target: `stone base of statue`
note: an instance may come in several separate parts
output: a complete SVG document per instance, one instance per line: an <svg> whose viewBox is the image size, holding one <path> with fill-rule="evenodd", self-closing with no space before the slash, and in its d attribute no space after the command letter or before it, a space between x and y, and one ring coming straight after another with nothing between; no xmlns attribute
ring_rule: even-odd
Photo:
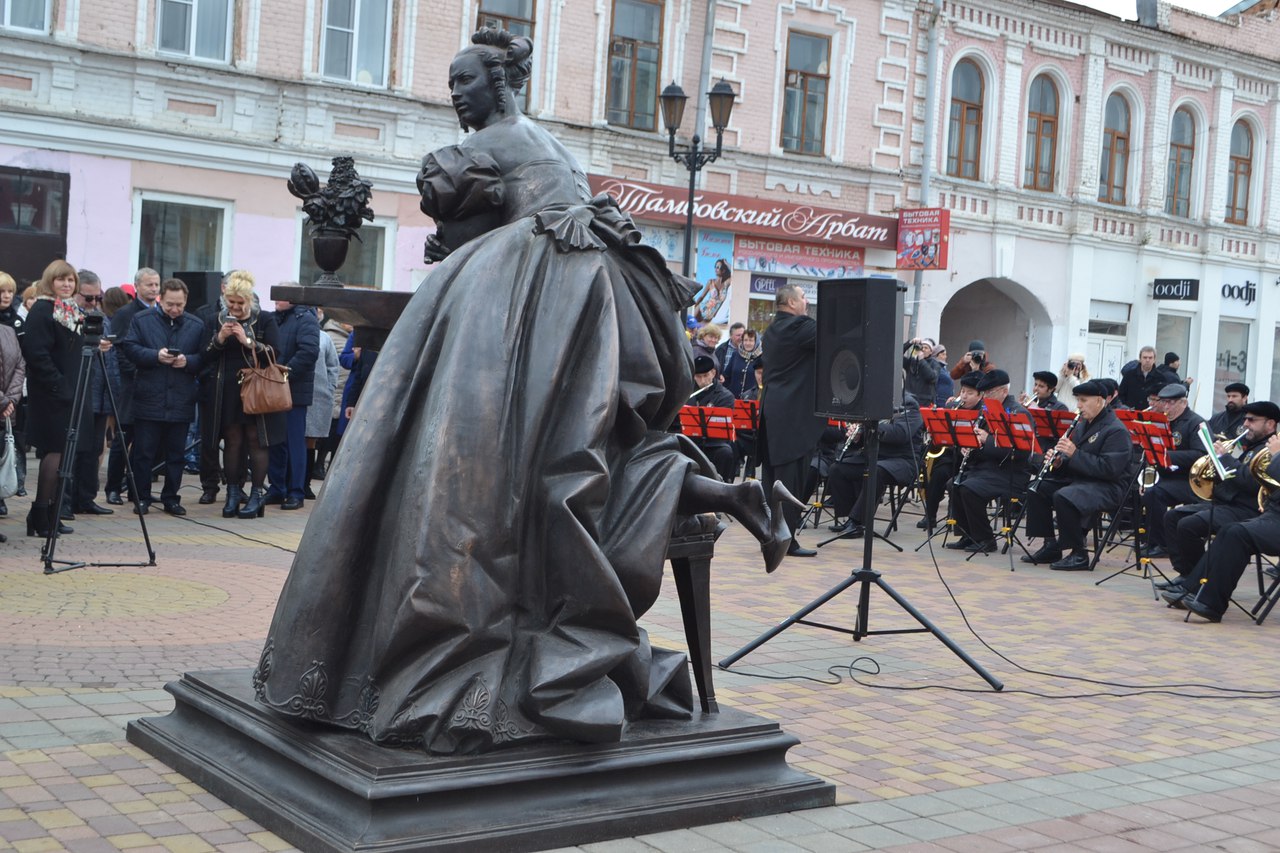
<svg viewBox="0 0 1280 853"><path fill-rule="evenodd" d="M127 739L303 850L534 850L587 843L834 803L834 786L787 766L784 754L799 741L763 718L730 709L682 722L657 721L633 725L621 743L604 745L549 743L474 756L446 757L377 746L362 735L279 717L254 702L250 669L189 673L166 688L177 700L172 714L130 722Z"/></svg>

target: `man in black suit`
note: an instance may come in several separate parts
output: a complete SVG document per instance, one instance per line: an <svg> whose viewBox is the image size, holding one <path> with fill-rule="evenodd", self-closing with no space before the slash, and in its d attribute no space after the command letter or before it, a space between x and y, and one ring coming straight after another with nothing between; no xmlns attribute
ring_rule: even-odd
<svg viewBox="0 0 1280 853"><path fill-rule="evenodd" d="M1166 557L1168 553L1165 547L1164 520L1170 507L1195 503L1196 499L1189 482L1188 473L1191 466L1205 452L1197 434L1203 418L1188 406L1186 385L1175 382L1166 385L1158 391L1154 410L1167 415L1173 446L1168 455L1168 467L1158 469L1159 482L1143 491L1142 502L1146 517L1147 542L1146 557Z"/></svg>
<svg viewBox="0 0 1280 853"><path fill-rule="evenodd" d="M1087 381L1073 388L1080 417L1074 428L1055 445L1053 470L1040 481L1037 490L1027 494L1027 532L1030 537L1044 537L1044 544L1035 553L1022 558L1025 563L1048 563L1053 570L1076 571L1089 569L1090 561L1085 545L1085 525L1098 512L1115 507L1124 495L1127 474L1135 457L1128 431L1105 402L1111 391L1099 381ZM1053 531L1056 516L1057 536Z"/></svg>
<svg viewBox="0 0 1280 853"><path fill-rule="evenodd" d="M766 389L762 397L761 428L767 449L767 463L765 469L766 491L771 493L773 480L779 480L793 494L802 495L813 452L826 425L826 419L814 415L816 380L816 321L807 315L807 297L798 285L788 284L777 289L775 318L764 334L763 349L767 356L764 375ZM782 505L787 522L793 533L798 530L801 518L800 510L788 503ZM794 536L787 554L794 556L814 556L817 552L801 547Z"/></svg>
<svg viewBox="0 0 1280 853"><path fill-rule="evenodd" d="M107 502L114 505L123 505L121 494L125 483L125 467L133 437L133 389L137 368L126 358L119 358L118 362L120 375L120 393L118 404L120 422L116 439L112 445L108 460L108 469L105 489ZM111 332L120 341L127 337L133 320L139 312L153 309L158 301L161 281L159 273L153 269L143 266L134 275L135 299L117 311L111 319ZM135 477L150 477L150 472L133 471Z"/></svg>

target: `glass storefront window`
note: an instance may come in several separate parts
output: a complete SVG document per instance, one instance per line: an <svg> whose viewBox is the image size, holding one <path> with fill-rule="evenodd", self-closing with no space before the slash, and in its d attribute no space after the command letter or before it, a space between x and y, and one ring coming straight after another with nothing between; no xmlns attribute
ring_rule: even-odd
<svg viewBox="0 0 1280 853"><path fill-rule="evenodd" d="M221 207L207 207L198 205L142 199L140 220L138 267L149 267L158 271L162 278L167 278L177 271L221 270L223 221L224 211Z"/></svg>
<svg viewBox="0 0 1280 853"><path fill-rule="evenodd" d="M1168 314L1160 313L1158 317L1155 345L1158 360L1162 361L1166 352L1175 352L1180 356L1183 362L1181 371L1185 378L1190 350L1191 317L1187 315Z"/></svg>
<svg viewBox="0 0 1280 853"><path fill-rule="evenodd" d="M1249 352L1249 323L1229 320L1223 320L1219 322L1214 380L1213 411L1220 411L1226 404L1225 385L1235 382L1246 382Z"/></svg>
<svg viewBox="0 0 1280 853"><path fill-rule="evenodd" d="M360 239L350 239L346 260L336 276L345 284L380 289L387 289L383 280L385 251L387 238L385 227L367 222L359 230ZM299 283L313 284L321 272L314 260L310 237L304 224L299 271Z"/></svg>

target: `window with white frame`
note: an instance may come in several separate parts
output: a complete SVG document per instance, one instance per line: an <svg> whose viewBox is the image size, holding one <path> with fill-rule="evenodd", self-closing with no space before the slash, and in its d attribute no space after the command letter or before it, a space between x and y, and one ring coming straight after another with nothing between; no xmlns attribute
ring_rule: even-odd
<svg viewBox="0 0 1280 853"><path fill-rule="evenodd" d="M1176 111L1171 122L1166 191L1165 212L1174 216L1186 218L1191 217L1192 182L1195 153L1195 121L1190 111L1184 107Z"/></svg>
<svg viewBox="0 0 1280 853"><path fill-rule="evenodd" d="M956 66L953 74L951 95L946 173L952 176L975 180L980 177L981 145L983 124L984 79L976 63L969 59L962 59Z"/></svg>
<svg viewBox="0 0 1280 853"><path fill-rule="evenodd" d="M203 205L199 203L144 197L141 202L138 230L137 267L149 267L158 271L164 279L178 271L218 270L222 268L225 227L229 213L226 205L217 204Z"/></svg>
<svg viewBox="0 0 1280 853"><path fill-rule="evenodd" d="M386 85L390 38L391 0L326 0L321 64L323 76L366 85L382 87Z"/></svg>
<svg viewBox="0 0 1280 853"><path fill-rule="evenodd" d="M229 61L231 10L231 0L159 0L158 21L159 34L158 47L161 52L195 57L221 62Z"/></svg>
<svg viewBox="0 0 1280 853"><path fill-rule="evenodd" d="M390 261L387 255L394 239L387 224L365 222L359 230L359 239L350 239L345 261L336 274L344 284L379 289L388 289L389 281L383 281L390 268ZM314 260L310 235L304 221L299 219L302 234L298 281L305 285L314 283L322 272Z"/></svg>
<svg viewBox="0 0 1280 853"><path fill-rule="evenodd" d="M1127 100L1121 94L1113 93L1106 102L1104 122L1104 133L1101 156L1098 200L1106 204L1126 205L1130 148L1130 128L1131 114Z"/></svg>
<svg viewBox="0 0 1280 853"><path fill-rule="evenodd" d="M49 19L50 0L0 0L0 27L7 29L21 30L47 33L49 29Z"/></svg>
<svg viewBox="0 0 1280 853"><path fill-rule="evenodd" d="M1253 172L1253 155L1254 147L1253 134L1246 121L1240 120L1235 123L1232 131L1230 148L1229 167L1228 200L1225 220L1231 224L1246 225L1249 219L1250 184Z"/></svg>

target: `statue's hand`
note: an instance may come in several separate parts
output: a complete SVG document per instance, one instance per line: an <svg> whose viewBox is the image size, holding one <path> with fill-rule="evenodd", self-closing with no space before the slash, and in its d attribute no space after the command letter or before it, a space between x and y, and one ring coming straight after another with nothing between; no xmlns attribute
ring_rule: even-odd
<svg viewBox="0 0 1280 853"><path fill-rule="evenodd" d="M428 235L425 243L424 258L425 263L430 264L442 261L450 254L450 249L441 242L436 234Z"/></svg>

